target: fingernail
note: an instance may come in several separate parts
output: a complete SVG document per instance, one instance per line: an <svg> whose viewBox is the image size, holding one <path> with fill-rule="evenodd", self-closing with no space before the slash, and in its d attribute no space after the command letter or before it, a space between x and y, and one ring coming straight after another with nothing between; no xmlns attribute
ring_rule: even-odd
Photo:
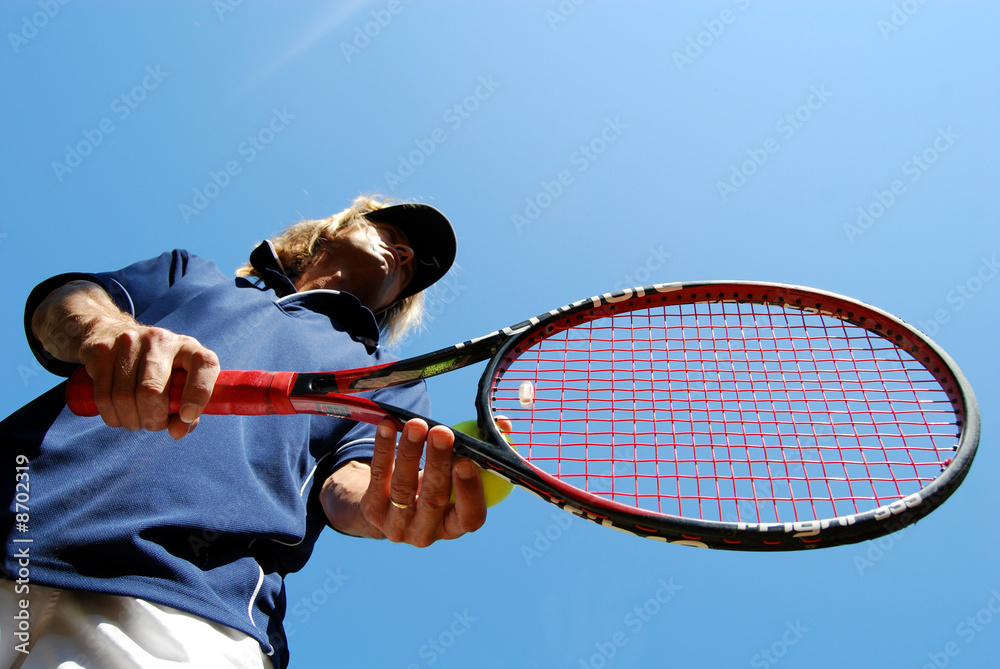
<svg viewBox="0 0 1000 669"><path fill-rule="evenodd" d="M379 425L377 429L378 435L383 438L391 438L393 435L393 430L386 425Z"/></svg>
<svg viewBox="0 0 1000 669"><path fill-rule="evenodd" d="M464 480L468 480L476 475L475 465L471 462L467 460L456 462L455 469L459 477Z"/></svg>
<svg viewBox="0 0 1000 669"><path fill-rule="evenodd" d="M198 405L191 403L189 403L182 406L179 412L179 416L184 423L193 423L200 415L200 409Z"/></svg>

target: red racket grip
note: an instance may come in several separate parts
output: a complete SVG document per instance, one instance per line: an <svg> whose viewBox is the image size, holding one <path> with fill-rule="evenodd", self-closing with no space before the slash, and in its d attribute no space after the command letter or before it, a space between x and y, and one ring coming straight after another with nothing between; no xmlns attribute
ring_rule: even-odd
<svg viewBox="0 0 1000 669"><path fill-rule="evenodd" d="M297 376L294 372L239 371L221 371L217 380L210 400L202 413L220 415L263 415L296 413L289 399L289 394ZM67 405L74 414L81 416L95 416L99 413L93 397L94 388L92 379L81 365L69 378L66 393ZM187 376L184 370L176 370L171 377L169 392L169 414L179 414L181 397Z"/></svg>

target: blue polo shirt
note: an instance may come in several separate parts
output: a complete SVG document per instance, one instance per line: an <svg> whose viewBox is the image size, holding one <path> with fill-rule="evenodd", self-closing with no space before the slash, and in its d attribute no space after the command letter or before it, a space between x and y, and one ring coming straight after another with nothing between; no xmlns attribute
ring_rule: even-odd
<svg viewBox="0 0 1000 669"><path fill-rule="evenodd" d="M258 640L279 668L287 665L287 650L281 622L285 609L283 576L304 566L326 521L316 495L329 472L349 460L372 456L374 426L326 416L204 416L194 432L176 443L167 433L107 428L100 419L75 417L65 406L63 383L0 422L0 435L9 462L21 454L30 460L30 522L25 533L16 526L14 477L4 477L0 487L7 509L0 521L8 545L3 569L7 578L18 578L17 551L29 546L31 583L138 597L183 610L242 631ZM263 244L251 259L265 273L265 282L224 276L213 263L183 251L173 251L113 273L62 275L40 285L29 298L26 320L47 292L71 279L86 279L102 285L118 306L142 323L192 336L217 354L224 370L320 371L373 365L391 360L377 348L378 329L374 316L351 295L334 291L296 292L278 271L269 246ZM428 416L429 400L421 382L364 395ZM28 331L29 340L41 363L63 376L75 368L46 355ZM31 544L12 541L30 537Z"/></svg>

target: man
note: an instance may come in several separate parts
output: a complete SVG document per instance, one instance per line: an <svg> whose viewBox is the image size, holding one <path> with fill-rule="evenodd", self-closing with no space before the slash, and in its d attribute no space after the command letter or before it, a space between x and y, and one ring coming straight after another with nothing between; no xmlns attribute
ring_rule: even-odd
<svg viewBox="0 0 1000 669"><path fill-rule="evenodd" d="M82 363L93 379L100 419L72 417L65 406L60 385L0 423L6 457L26 464L17 481L5 481L7 551L0 600L4 625L0 663L26 660L26 668L74 661L85 667L146 666L168 661L204 666L287 666L281 621L285 606L282 576L303 566L321 529L327 524L342 533L425 546L479 529L486 515L481 482L471 461L452 458L453 433L413 419L398 432L389 420L375 427L334 418L309 416L201 416L220 368L301 371L366 366L386 361L377 343L381 335L399 333L419 321L423 290L445 275L455 256L455 237L449 221L433 207L361 197L346 210L325 220L300 222L256 249L236 280L226 278L210 262L178 250L109 274L62 275L43 283L29 296L25 324L33 351L52 372L66 375ZM373 392L368 395L425 415L430 406L422 383ZM172 370L188 372L178 415L168 415L165 391ZM7 617L27 607L31 633L11 641ZM17 518L16 483L30 485L30 523Z"/></svg>

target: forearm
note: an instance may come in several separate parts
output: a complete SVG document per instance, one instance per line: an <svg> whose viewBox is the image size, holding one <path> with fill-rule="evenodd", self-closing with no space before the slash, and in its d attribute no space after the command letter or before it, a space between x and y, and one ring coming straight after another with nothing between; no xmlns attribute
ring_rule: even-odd
<svg viewBox="0 0 1000 669"><path fill-rule="evenodd" d="M119 309L100 285L87 281L72 281L54 290L41 302L32 315L31 324L32 332L49 354L66 362L79 363L84 361L81 352L81 344L87 335L92 332L99 322L108 321L131 325L136 325L134 320Z"/></svg>
<svg viewBox="0 0 1000 669"><path fill-rule="evenodd" d="M155 431L167 429L174 438L181 438L192 430L210 398L219 370L218 356L191 337L177 334L159 327L142 325L130 315L121 311L100 285L86 281L72 281L54 290L39 303L31 318L31 331L47 353L62 361L84 365L94 384L94 401L103 420L108 426ZM167 389L175 369L187 371L187 378L180 398L178 414L170 414Z"/></svg>

